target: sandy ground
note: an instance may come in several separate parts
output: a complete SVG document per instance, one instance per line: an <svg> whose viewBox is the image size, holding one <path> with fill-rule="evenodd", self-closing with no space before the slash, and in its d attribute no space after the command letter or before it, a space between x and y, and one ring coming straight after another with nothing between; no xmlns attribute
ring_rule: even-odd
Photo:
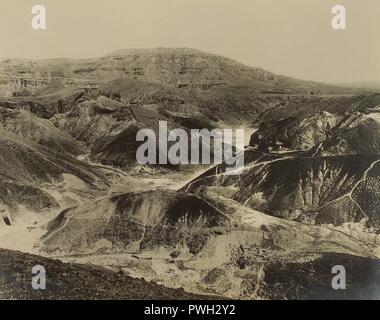
<svg viewBox="0 0 380 320"><path fill-rule="evenodd" d="M20 209L19 213L21 217L24 213L24 217L15 219L14 224L10 226L3 224L0 225L0 247L2 248L20 251L29 253L38 254L40 250L35 245L38 241L46 232L46 224L58 214L59 210L44 213L43 215L29 212L25 209Z"/></svg>

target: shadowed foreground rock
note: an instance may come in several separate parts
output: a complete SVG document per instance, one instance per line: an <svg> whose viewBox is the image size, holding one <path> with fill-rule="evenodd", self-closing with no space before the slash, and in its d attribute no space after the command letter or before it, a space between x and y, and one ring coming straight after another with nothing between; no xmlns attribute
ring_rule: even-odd
<svg viewBox="0 0 380 320"><path fill-rule="evenodd" d="M186 293L183 289L171 289L152 283L147 282L143 280L130 278L119 273L115 273L100 267L66 264L59 261L19 252L0 249L0 299L61 299L65 300L72 299L199 299L204 297L194 295ZM45 267L46 271L46 290L34 290L31 285L32 277L32 268L36 265L41 265Z"/></svg>

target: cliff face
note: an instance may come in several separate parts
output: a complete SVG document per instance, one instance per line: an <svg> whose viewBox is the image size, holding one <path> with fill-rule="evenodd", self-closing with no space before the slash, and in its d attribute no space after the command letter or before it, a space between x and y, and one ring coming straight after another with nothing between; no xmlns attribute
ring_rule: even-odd
<svg viewBox="0 0 380 320"><path fill-rule="evenodd" d="M79 60L71 59L55 59L38 61L14 60L1 61L0 70L2 74L24 75L48 80L49 76L53 78L59 76L71 78L88 78L100 80L107 80L128 75L152 81L158 81L177 85L179 81L185 82L190 81L197 85L201 85L203 81L214 81L219 80L217 84L222 84L227 80L243 80L270 81L274 82L277 78L286 79L285 77L280 77L258 68L251 68L227 58L191 49L171 49L121 50L98 59Z"/></svg>
<svg viewBox="0 0 380 320"><path fill-rule="evenodd" d="M158 48L156 49L120 50L103 57L95 59L52 59L35 61L16 59L9 59L0 61L0 92L18 96L28 94L35 94L52 84L59 84L65 87L96 88L110 80L125 77L146 81L163 84L182 89L196 89L204 91L231 86L249 85L257 93L279 94L294 93L306 94L320 92L324 93L363 92L363 90L356 90L294 79L280 75L275 74L259 68L246 66L229 58L192 49L180 48Z"/></svg>

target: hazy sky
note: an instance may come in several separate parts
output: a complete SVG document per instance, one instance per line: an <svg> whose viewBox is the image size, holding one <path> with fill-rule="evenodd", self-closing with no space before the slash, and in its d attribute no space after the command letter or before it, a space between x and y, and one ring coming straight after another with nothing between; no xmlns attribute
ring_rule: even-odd
<svg viewBox="0 0 380 320"><path fill-rule="evenodd" d="M99 57L120 48L190 47L230 57L251 66L258 66L282 74L305 79L333 82L343 82L373 80L380 80L380 0L64 0L0 0L0 57L40 58L55 57ZM36 31L31 28L32 6L37 4L44 4L47 10L47 31ZM333 30L331 26L331 8L337 4L343 4L347 10L347 30L341 31Z"/></svg>

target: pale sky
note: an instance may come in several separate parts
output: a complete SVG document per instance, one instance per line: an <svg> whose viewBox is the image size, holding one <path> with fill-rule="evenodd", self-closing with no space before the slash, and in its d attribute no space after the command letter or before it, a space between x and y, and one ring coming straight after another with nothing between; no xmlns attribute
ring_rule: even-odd
<svg viewBox="0 0 380 320"><path fill-rule="evenodd" d="M39 58L71 57L76 58L99 57L121 48L189 47L230 57L251 66L260 67L281 74L309 80L332 82L343 82L380 80L380 0L64 0L0 0L0 57ZM32 6L37 4L45 5L47 10L47 31L36 31L31 28ZM345 5L347 12L347 30L341 31L333 30L331 26L332 7L337 4Z"/></svg>

